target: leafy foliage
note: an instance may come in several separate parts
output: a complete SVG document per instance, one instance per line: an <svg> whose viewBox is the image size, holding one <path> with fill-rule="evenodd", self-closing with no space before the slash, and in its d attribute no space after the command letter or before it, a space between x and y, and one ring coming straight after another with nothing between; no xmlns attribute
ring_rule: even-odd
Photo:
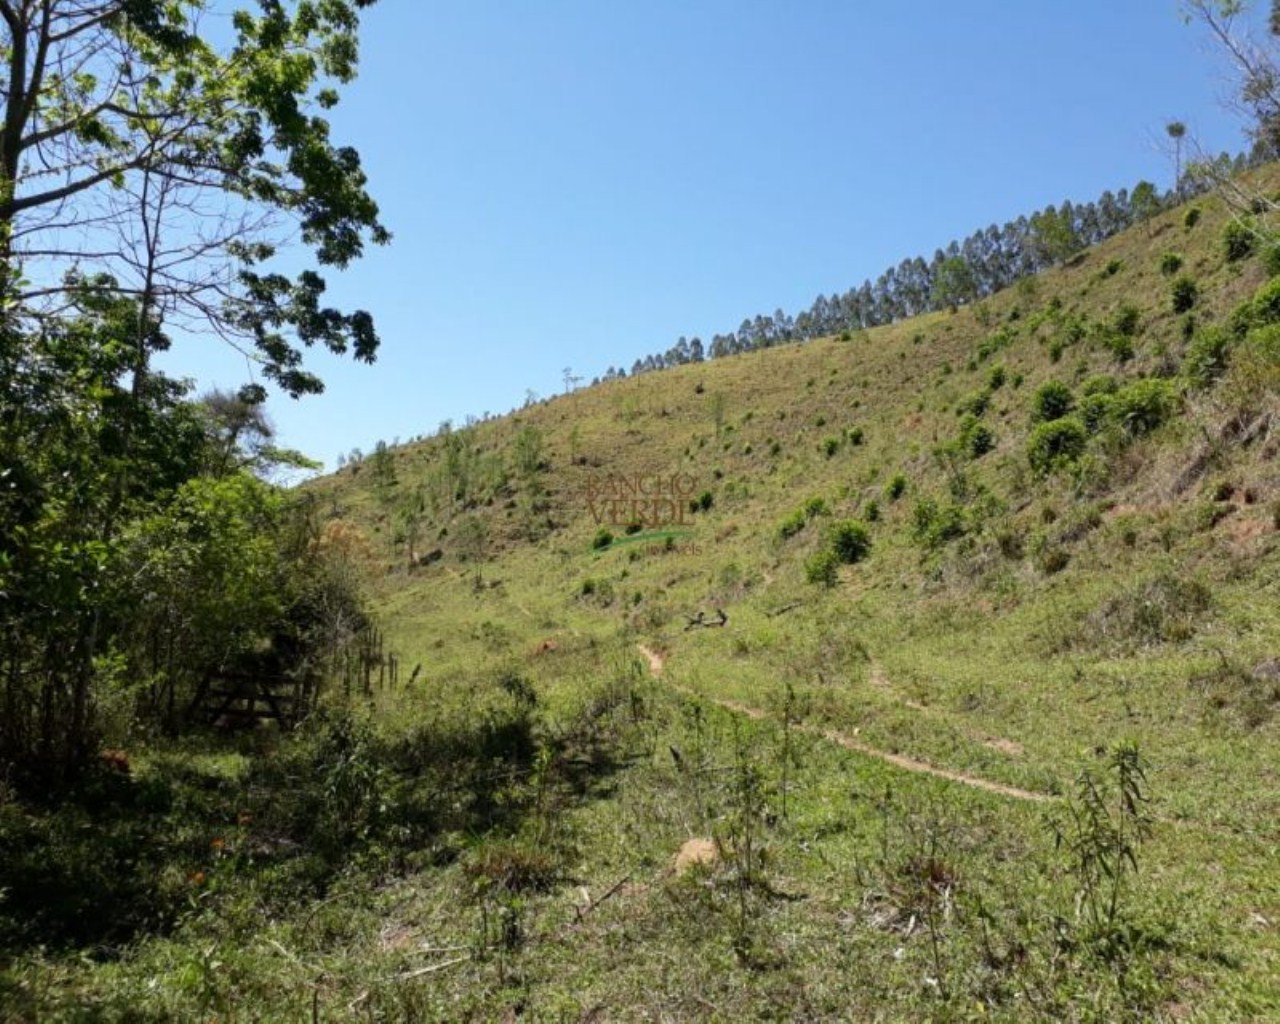
<svg viewBox="0 0 1280 1024"><path fill-rule="evenodd" d="M870 534L865 525L855 520L843 520L833 525L829 539L831 549L843 564L853 564L862 560L869 554L871 546Z"/></svg>
<svg viewBox="0 0 1280 1024"><path fill-rule="evenodd" d="M1036 423L1045 423L1065 417L1075 407L1075 398L1069 386L1059 381L1049 381L1036 390L1032 399L1032 421Z"/></svg>
<svg viewBox="0 0 1280 1024"><path fill-rule="evenodd" d="M1183 313L1193 309L1199 297L1199 288L1195 279L1187 275L1181 275L1173 281L1170 289L1171 305L1174 313Z"/></svg>
<svg viewBox="0 0 1280 1024"><path fill-rule="evenodd" d="M808 582L828 587L834 587L838 582L838 572L840 560L835 551L829 548L824 548L812 554L806 561L805 566L806 578Z"/></svg>
<svg viewBox="0 0 1280 1024"><path fill-rule="evenodd" d="M1066 417L1038 424L1028 437L1027 450L1028 460L1033 470L1040 475L1046 475L1061 467L1071 464L1083 455L1087 444L1088 433L1083 423L1077 417Z"/></svg>
<svg viewBox="0 0 1280 1024"><path fill-rule="evenodd" d="M1224 256L1228 262L1237 262L1247 258L1252 254L1255 248L1257 239L1256 230L1252 225L1241 220L1232 220L1225 225L1222 235L1222 244Z"/></svg>

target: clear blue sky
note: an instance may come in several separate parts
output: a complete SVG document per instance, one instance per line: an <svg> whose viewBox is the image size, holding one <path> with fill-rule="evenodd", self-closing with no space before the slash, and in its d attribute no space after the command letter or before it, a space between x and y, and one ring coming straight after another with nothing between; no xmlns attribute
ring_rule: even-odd
<svg viewBox="0 0 1280 1024"><path fill-rule="evenodd" d="M1173 173L1162 126L1176 117L1208 151L1243 148L1241 126L1222 106L1230 91L1224 67L1201 32L1182 23L1177 0L926 0L861 4L845 0L383 0L363 17L361 74L333 113L334 137L359 149L394 242L329 280L334 299L374 313L383 347L372 367L313 353L310 364L327 382L325 395L268 405L284 441L333 466L339 452L432 431L441 420L520 406L529 388L544 396L561 390L565 366L587 379L687 337L732 330L748 315L806 308L819 292L843 291L903 259L1062 199L1084 200L1146 178L1168 186ZM208 385L236 386L249 378L245 363L210 339L177 345L166 366Z"/></svg>

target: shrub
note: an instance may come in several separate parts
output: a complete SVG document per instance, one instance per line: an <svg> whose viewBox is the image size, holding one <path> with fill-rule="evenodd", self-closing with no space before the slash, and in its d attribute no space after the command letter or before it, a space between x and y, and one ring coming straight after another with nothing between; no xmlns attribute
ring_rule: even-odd
<svg viewBox="0 0 1280 1024"><path fill-rule="evenodd" d="M1263 265L1266 272L1269 277L1275 277L1280 275L1280 243L1274 242L1269 242L1264 249L1262 255Z"/></svg>
<svg viewBox="0 0 1280 1024"><path fill-rule="evenodd" d="M907 481L904 475L899 473L892 478L886 487L885 493L890 501L895 501L901 497L905 491L907 486Z"/></svg>
<svg viewBox="0 0 1280 1024"><path fill-rule="evenodd" d="M1237 309L1237 315L1233 317L1233 327L1238 329L1242 320L1246 328L1280 322L1280 277L1264 283L1255 293L1252 299L1247 305L1247 313Z"/></svg>
<svg viewBox="0 0 1280 1024"><path fill-rule="evenodd" d="M787 516L779 525L778 530L779 537L785 540L794 536L804 529L807 519L802 510L796 510Z"/></svg>
<svg viewBox="0 0 1280 1024"><path fill-rule="evenodd" d="M1084 424L1075 416L1042 423L1035 427L1028 440L1027 450L1029 463L1034 471L1042 475L1047 475L1058 468L1075 462L1085 451L1088 435Z"/></svg>
<svg viewBox="0 0 1280 1024"><path fill-rule="evenodd" d="M817 552L806 561L805 568L807 582L819 584L829 587L834 587L838 581L839 560L835 552L828 548Z"/></svg>
<svg viewBox="0 0 1280 1024"><path fill-rule="evenodd" d="M1185 214L1183 219L1184 227L1189 230L1195 227L1200 221L1202 214L1201 208L1194 206L1188 209Z"/></svg>
<svg viewBox="0 0 1280 1024"><path fill-rule="evenodd" d="M1117 258L1109 260L1104 269L1104 276L1109 277L1113 276L1121 270L1123 266L1123 261Z"/></svg>
<svg viewBox="0 0 1280 1024"><path fill-rule="evenodd" d="M1183 374L1193 386L1202 388L1210 385L1225 372L1229 359L1230 348L1234 340L1229 333L1217 328L1211 327L1198 332L1187 351L1183 366Z"/></svg>
<svg viewBox="0 0 1280 1024"><path fill-rule="evenodd" d="M976 356L979 362L985 361L997 352L1009 346L1014 340L1016 335L1013 330L1006 326L1003 326L980 343L976 351Z"/></svg>
<svg viewBox="0 0 1280 1024"><path fill-rule="evenodd" d="M1032 421L1039 423L1050 422L1066 416L1074 407L1074 397L1068 385L1058 381L1049 381L1036 390L1032 400Z"/></svg>
<svg viewBox="0 0 1280 1024"><path fill-rule="evenodd" d="M1198 286L1193 278L1183 275L1174 280L1171 286L1171 304L1174 313L1185 313L1194 307L1199 295Z"/></svg>
<svg viewBox="0 0 1280 1024"><path fill-rule="evenodd" d="M1089 434L1097 434L1113 418L1114 404L1112 396L1106 393L1093 393L1085 396L1080 403L1078 410L1079 416Z"/></svg>
<svg viewBox="0 0 1280 1024"><path fill-rule="evenodd" d="M1106 348L1117 362L1122 363L1126 362L1133 358L1135 352L1133 343L1130 337L1113 330L1103 331L1101 340Z"/></svg>
<svg viewBox="0 0 1280 1024"><path fill-rule="evenodd" d="M864 510L863 517L868 522L875 522L879 520L880 512L878 501L871 499L867 504Z"/></svg>
<svg viewBox="0 0 1280 1024"><path fill-rule="evenodd" d="M778 531L779 537L784 540L791 538L803 530L810 520L827 511L824 499L817 497L809 499L801 508L797 509L786 517L779 526Z"/></svg>
<svg viewBox="0 0 1280 1024"><path fill-rule="evenodd" d="M996 365L991 368L988 377L988 389L993 392L999 389L1006 383L1007 375L1004 365Z"/></svg>
<svg viewBox="0 0 1280 1024"><path fill-rule="evenodd" d="M840 444L840 439L833 437L827 437L822 444L821 449L828 458L833 457L838 451Z"/></svg>
<svg viewBox="0 0 1280 1024"><path fill-rule="evenodd" d="M1244 343L1235 347L1232 351L1230 373L1234 401L1247 403L1256 401L1265 395L1280 393L1280 324L1274 324L1250 332Z"/></svg>
<svg viewBox="0 0 1280 1024"><path fill-rule="evenodd" d="M1070 554L1061 547L1049 545L1043 548L1037 555L1036 559L1037 565L1044 575L1053 575L1065 569L1070 561Z"/></svg>
<svg viewBox="0 0 1280 1024"><path fill-rule="evenodd" d="M957 413L961 415L969 415L975 417L981 417L988 409L991 395L988 391L978 391L964 397L957 405Z"/></svg>
<svg viewBox="0 0 1280 1024"><path fill-rule="evenodd" d="M1116 392L1112 399L1112 408L1115 419L1131 436L1139 436L1153 431L1167 420L1176 408L1177 400L1173 386L1168 381L1149 378L1134 383Z"/></svg>
<svg viewBox="0 0 1280 1024"><path fill-rule="evenodd" d="M863 444L864 440L864 430L860 427L856 427L848 430L848 438L851 446L859 446Z"/></svg>
<svg viewBox="0 0 1280 1024"><path fill-rule="evenodd" d="M841 563L854 564L865 558L869 552L871 544L869 532L863 524L853 520L843 520L833 526L830 537L830 547Z"/></svg>
<svg viewBox="0 0 1280 1024"><path fill-rule="evenodd" d="M1159 268L1161 273L1166 276L1172 276L1180 270L1183 264L1183 258L1180 254L1172 252L1165 252L1160 259Z"/></svg>
<svg viewBox="0 0 1280 1024"><path fill-rule="evenodd" d="M1115 378L1108 374L1097 374L1085 380L1081 386L1081 393L1085 396L1112 394L1118 390L1119 385Z"/></svg>
<svg viewBox="0 0 1280 1024"><path fill-rule="evenodd" d="M592 542L592 549L599 550L609 547L614 542L614 536L611 531L605 528L601 528L596 534Z"/></svg>
<svg viewBox="0 0 1280 1024"><path fill-rule="evenodd" d="M708 511L713 507L714 501L714 496L709 490L705 490L696 498L689 500L689 508L690 512L696 513L700 511Z"/></svg>
<svg viewBox="0 0 1280 1024"><path fill-rule="evenodd" d="M1115 331L1125 337L1132 337L1137 334L1141 316L1139 308L1132 304L1126 303L1117 310L1113 318L1113 326Z"/></svg>
<svg viewBox="0 0 1280 1024"><path fill-rule="evenodd" d="M979 458L991 451L995 446L995 439L992 431L974 416L970 415L966 417L962 424L959 440L960 448L971 458Z"/></svg>
<svg viewBox="0 0 1280 1024"><path fill-rule="evenodd" d="M966 531L963 509L956 505L941 507L933 499L921 499L914 508L912 516L913 539L929 548L936 548L950 540L963 536Z"/></svg>
<svg viewBox="0 0 1280 1024"><path fill-rule="evenodd" d="M1228 262L1236 262L1244 259L1251 255L1255 248L1257 237L1251 222L1239 220L1231 220L1223 229L1222 240L1224 255Z"/></svg>

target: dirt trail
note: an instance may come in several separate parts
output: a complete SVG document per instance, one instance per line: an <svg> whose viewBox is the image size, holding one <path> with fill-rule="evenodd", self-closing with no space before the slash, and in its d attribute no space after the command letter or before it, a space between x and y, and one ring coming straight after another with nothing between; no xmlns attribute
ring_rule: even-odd
<svg viewBox="0 0 1280 1024"><path fill-rule="evenodd" d="M958 722L955 716L942 709L936 708L902 696L889 678L880 664L873 661L870 666L869 679L872 686L895 702L919 714L944 722L985 746L1008 756L1021 756L1024 752L1022 745L1016 741L991 735L975 730L963 722Z"/></svg>
<svg viewBox="0 0 1280 1024"><path fill-rule="evenodd" d="M879 749L851 736L829 728L801 724L796 727L802 731L819 736L837 745L913 773L924 774L1000 795L1032 802L1046 802L1054 800L1052 796L938 767L921 760ZM730 700L713 698L673 683L672 688L690 697L701 699L754 720L762 720L770 716L766 711ZM665 656L640 643L637 648L647 661L651 672L656 677L661 677L665 664Z"/></svg>
<svg viewBox="0 0 1280 1024"><path fill-rule="evenodd" d="M651 674L656 677L661 676L665 663L665 657L661 654L653 650L642 644L637 646L642 655L646 658Z"/></svg>

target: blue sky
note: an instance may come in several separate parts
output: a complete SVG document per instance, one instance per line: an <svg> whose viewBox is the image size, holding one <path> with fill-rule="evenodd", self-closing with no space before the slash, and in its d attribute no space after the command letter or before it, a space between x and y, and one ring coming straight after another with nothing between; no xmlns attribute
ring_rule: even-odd
<svg viewBox="0 0 1280 1024"><path fill-rule="evenodd" d="M335 139L359 149L394 241L341 274L327 274L333 299L374 313L383 347L372 367L314 352L309 364L326 380L326 394L295 401L277 395L268 407L284 442L334 466L338 453L431 431L443 420L516 408L531 389L543 396L561 391L564 367L587 379L687 337L732 330L748 315L806 308L819 292L843 291L908 256L925 255L971 231L1067 199L1086 200L1146 178L1168 186L1173 170L1162 127L1176 117L1209 152L1244 147L1240 123L1224 109L1230 80L1203 33L1182 23L1177 0L923 0L874 4L812 0L504 0L383 0L363 17L361 74L332 113ZM245 361L209 338L178 343L165 366L204 385L237 386L251 376Z"/></svg>

